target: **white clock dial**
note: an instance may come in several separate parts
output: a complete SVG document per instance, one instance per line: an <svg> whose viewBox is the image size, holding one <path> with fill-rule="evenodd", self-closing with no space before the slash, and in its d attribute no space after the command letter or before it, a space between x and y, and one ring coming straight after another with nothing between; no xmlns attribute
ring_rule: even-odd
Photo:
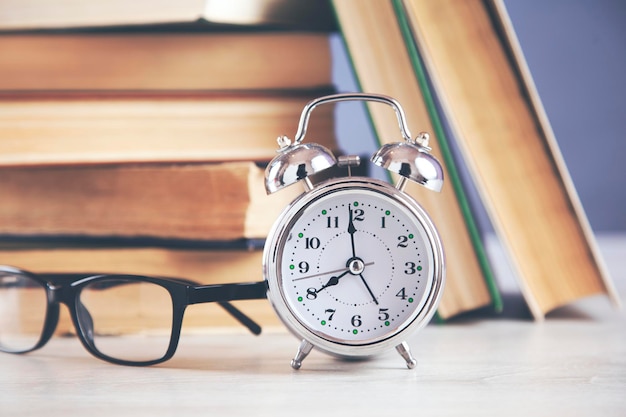
<svg viewBox="0 0 626 417"><path fill-rule="evenodd" d="M289 214L290 220L285 223L276 245L276 274L283 301L291 316L303 327L321 339L335 343L355 346L376 343L398 334L414 322L432 300L435 273L434 256L437 251L431 243L432 231L428 231L419 215L402 200L395 197L393 191L380 192L386 188L352 186L339 186L315 196Z"/></svg>

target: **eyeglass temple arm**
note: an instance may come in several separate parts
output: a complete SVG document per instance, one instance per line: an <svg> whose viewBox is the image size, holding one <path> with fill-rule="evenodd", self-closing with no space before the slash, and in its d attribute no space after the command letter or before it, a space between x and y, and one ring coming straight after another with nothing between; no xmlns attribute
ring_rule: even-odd
<svg viewBox="0 0 626 417"><path fill-rule="evenodd" d="M253 334L258 335L261 333L261 327L250 318L230 303L228 301L259 299L265 299L267 296L267 286L265 281L259 282L208 285L198 286L189 286L188 304L194 304L212 302L216 302L242 324L248 328Z"/></svg>
<svg viewBox="0 0 626 417"><path fill-rule="evenodd" d="M240 310L230 303L226 301L222 301L217 303L221 307L254 334L257 335L261 334L262 330L262 327ZM192 280L181 278L167 278L191 286L190 293L195 292L195 288L199 287L198 283ZM191 302L192 297L190 296L189 304L195 304L198 302Z"/></svg>
<svg viewBox="0 0 626 417"><path fill-rule="evenodd" d="M262 331L261 326L249 317L244 313L229 302L220 302L217 304L225 310L234 318L243 325L255 335L260 335Z"/></svg>

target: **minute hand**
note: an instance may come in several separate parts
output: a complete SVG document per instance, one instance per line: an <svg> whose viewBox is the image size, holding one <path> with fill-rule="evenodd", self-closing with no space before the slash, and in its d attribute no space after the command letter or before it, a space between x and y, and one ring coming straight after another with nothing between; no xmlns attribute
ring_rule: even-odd
<svg viewBox="0 0 626 417"><path fill-rule="evenodd" d="M360 277L362 282L365 286L367 290L372 298L376 305L380 304L379 303L376 298L374 294L363 276L363 274L359 274Z"/></svg>
<svg viewBox="0 0 626 417"><path fill-rule="evenodd" d="M349 222L347 231L350 235L351 241L352 255L353 259L356 258L355 243L354 238L354 234L356 230L353 219L353 211L349 205ZM370 287L367 283L362 273L358 273L359 276L362 282L375 303L377 305L379 304L375 296Z"/></svg>

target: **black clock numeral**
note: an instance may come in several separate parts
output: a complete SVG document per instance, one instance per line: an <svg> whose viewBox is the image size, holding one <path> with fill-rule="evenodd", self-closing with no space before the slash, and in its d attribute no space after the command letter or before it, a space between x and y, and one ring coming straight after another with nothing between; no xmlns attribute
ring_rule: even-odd
<svg viewBox="0 0 626 417"><path fill-rule="evenodd" d="M305 240L305 248L308 249L318 249L320 246L320 239L316 237L307 237Z"/></svg>
<svg viewBox="0 0 626 417"><path fill-rule="evenodd" d="M396 294L396 297L398 297L402 299L402 300L406 300L407 296L406 295L406 291L404 287Z"/></svg>
<svg viewBox="0 0 626 417"><path fill-rule="evenodd" d="M351 322L352 326L356 327L360 327L362 324L362 319L361 315L356 315L352 317Z"/></svg>
<svg viewBox="0 0 626 417"><path fill-rule="evenodd" d="M300 273L306 273L309 271L310 267L307 261L302 261L298 264Z"/></svg>
<svg viewBox="0 0 626 417"><path fill-rule="evenodd" d="M325 312L326 314L330 314L327 319L329 321L331 321L332 320L334 315L336 311L335 309L326 309Z"/></svg>
<svg viewBox="0 0 626 417"><path fill-rule="evenodd" d="M353 221L364 221L364 210L362 209L354 209L353 212Z"/></svg>
<svg viewBox="0 0 626 417"><path fill-rule="evenodd" d="M381 217L381 228L386 228L386 217L382 216L384 217Z"/></svg>
<svg viewBox="0 0 626 417"><path fill-rule="evenodd" d="M314 288L308 288L307 291L307 296L306 294L307 299L311 300L315 300L317 297L317 290Z"/></svg>
<svg viewBox="0 0 626 417"><path fill-rule="evenodd" d="M408 245L408 236L400 235L402 236L398 236L398 241L400 242L396 245L399 247L406 248Z"/></svg>
<svg viewBox="0 0 626 417"><path fill-rule="evenodd" d="M413 262L406 262L405 265L406 269L404 270L405 274L410 275L415 274L417 270L416 264Z"/></svg>
<svg viewBox="0 0 626 417"><path fill-rule="evenodd" d="M387 312L390 309L386 308L380 308L379 311L379 315L378 317L380 321L384 321L388 320L390 316Z"/></svg>
<svg viewBox="0 0 626 417"><path fill-rule="evenodd" d="M338 216L330 217L331 216L327 217L327 228L338 228L339 226L339 220Z"/></svg>

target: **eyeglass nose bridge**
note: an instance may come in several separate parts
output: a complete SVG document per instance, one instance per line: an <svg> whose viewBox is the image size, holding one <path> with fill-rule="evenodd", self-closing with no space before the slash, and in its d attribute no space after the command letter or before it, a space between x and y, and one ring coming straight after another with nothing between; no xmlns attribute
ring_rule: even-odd
<svg viewBox="0 0 626 417"><path fill-rule="evenodd" d="M47 284L48 298L50 307L57 310L55 322L52 332L54 332L58 319L59 304L63 303L72 311L73 309L76 316L77 322L75 323L80 337L80 333L86 338L88 343L93 344L93 337L94 333L93 326L93 319L90 313L86 307L70 286L57 286L53 284Z"/></svg>
<svg viewBox="0 0 626 417"><path fill-rule="evenodd" d="M47 284L46 286L47 304L46 317L41 337L38 343L34 346L32 350L38 349L45 345L53 335L59 322L60 304L63 294L63 288L57 287L51 284Z"/></svg>
<svg viewBox="0 0 626 417"><path fill-rule="evenodd" d="M59 286L49 283L46 287L48 302L48 315L42 339L49 339L56 329L58 323L59 317L60 304L65 304L71 311L74 310L78 321L75 325L80 326L76 329L87 338L91 344L93 341L93 320L91 315L80 299L71 299L75 296L75 292L68 286Z"/></svg>
<svg viewBox="0 0 626 417"><path fill-rule="evenodd" d="M69 285L57 285L53 283L48 283L46 286L48 300L49 304L64 304L71 310L75 301L73 299L76 295L76 291Z"/></svg>
<svg viewBox="0 0 626 417"><path fill-rule="evenodd" d="M48 302L57 304L61 303L65 301L64 293L65 288L61 286L57 286L49 283L46 287Z"/></svg>

